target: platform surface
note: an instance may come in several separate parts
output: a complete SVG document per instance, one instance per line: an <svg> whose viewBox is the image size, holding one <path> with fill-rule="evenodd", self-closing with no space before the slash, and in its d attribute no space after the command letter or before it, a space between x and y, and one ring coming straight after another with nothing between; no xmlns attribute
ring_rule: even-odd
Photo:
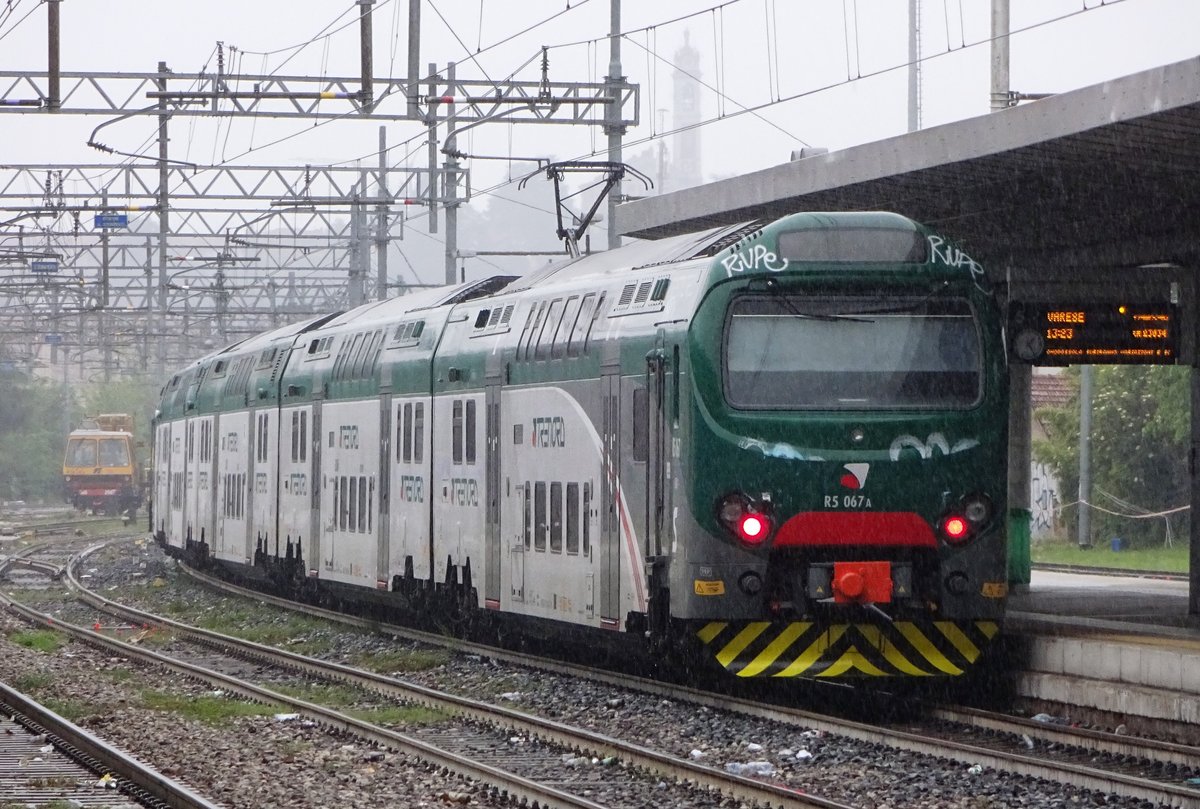
<svg viewBox="0 0 1200 809"><path fill-rule="evenodd" d="M1188 616L1188 582L1149 575L1095 575L1034 570L1028 587L1015 588L1010 595L1008 610L1010 628L1019 631L1074 627L1086 630L1126 633L1194 640L1200 643L1200 620Z"/></svg>

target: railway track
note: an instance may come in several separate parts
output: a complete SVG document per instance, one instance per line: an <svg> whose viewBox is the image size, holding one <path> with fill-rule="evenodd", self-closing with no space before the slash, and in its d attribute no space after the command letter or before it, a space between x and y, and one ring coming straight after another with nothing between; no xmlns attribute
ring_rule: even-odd
<svg viewBox="0 0 1200 809"><path fill-rule="evenodd" d="M51 801L64 801L66 805L84 807L128 807L135 805L158 809L220 809L186 785L132 757L5 683L0 682L0 792L6 805L52 805ZM41 589L50 586L60 578L66 563L80 543L37 542L0 561L0 577L19 567L25 575L19 581L20 587ZM0 594L0 603L9 600Z"/></svg>
<svg viewBox="0 0 1200 809"><path fill-rule="evenodd" d="M605 805L586 796L600 793L614 805L639 805L656 795L676 794L671 800L679 805L708 806L718 794L732 795L738 802L766 806L848 809L848 805L669 756L654 750L500 706L446 694L379 675L266 647L177 623L157 615L124 607L89 590L68 570L68 583L85 603L137 625L151 624L171 632L170 644L157 644L159 652L132 646L70 621L72 613L60 609L52 622L59 629L120 654L152 662L189 677L203 678L214 686L247 699L271 703L330 728L429 760L450 770L491 784L497 791L530 805L592 808ZM302 679L341 683L363 691L352 700L360 711L383 695L408 705L417 704L454 717L433 731L400 732L320 704L319 689L307 700L284 693ZM610 765L580 773L563 765L580 758ZM10 606L31 620L47 621L46 615L16 603Z"/></svg>
<svg viewBox="0 0 1200 809"><path fill-rule="evenodd" d="M388 626L276 598L188 569L188 573L209 585L279 606L365 629L376 629L398 637L451 646L458 651L487 656L513 664L551 670L571 677L586 678L663 697L687 701L716 710L730 710L767 721L843 736L927 756L946 757L1033 778L1040 778L1163 806L1200 807L1200 748L1044 722L989 711L928 707L925 720L902 727L881 727L797 709L629 676L465 642L404 628Z"/></svg>
<svg viewBox="0 0 1200 809"><path fill-rule="evenodd" d="M174 780L108 744L104 740L65 720L46 707L0 682L0 791L5 805L50 806L54 800L70 806L99 808L108 807L127 809L134 804L152 809L221 809L187 786Z"/></svg>
<svg viewBox="0 0 1200 809"><path fill-rule="evenodd" d="M503 661L505 665L529 666L570 678L583 678L667 701L679 701L709 712L729 711L803 732L836 735L915 754L952 759L975 768L1017 773L1026 778L1038 778L1160 806L1200 806L1200 793L1185 784L1194 776L1200 756L1195 748L1160 744L1135 738L1086 731L982 712L944 709L931 710L925 720L902 727L882 727L708 692L615 674L452 640L451 645L460 652ZM497 721L522 742L509 745L505 753L558 786L590 777L603 780L622 768L599 767L564 773L565 749L575 758L587 746L566 736L541 765L531 759L545 753L534 749L555 742L550 731L508 724L507 716ZM380 627L372 622L308 607L302 611L368 630L381 629L397 637L416 638L426 643L447 644L446 638L394 627ZM681 759L677 753L666 762L637 764L660 773L663 780L684 781L692 777L672 768ZM636 761L618 747L593 747L590 756L596 760ZM456 730L422 733L419 740L452 747ZM754 799L772 805L840 805L815 803L795 804L788 795ZM223 589L237 590L255 600L272 603L270 597L212 580ZM151 617L134 611L119 613L125 621L141 624ZM335 673L308 676L359 678L363 673L333 669ZM478 758L478 742L467 740L462 743ZM119 607L97 599L98 609L117 611ZM276 602L286 610L298 609L292 602ZM438 710L455 712L461 709L443 704ZM600 788L583 783L582 791ZM366 684L376 692L381 686Z"/></svg>

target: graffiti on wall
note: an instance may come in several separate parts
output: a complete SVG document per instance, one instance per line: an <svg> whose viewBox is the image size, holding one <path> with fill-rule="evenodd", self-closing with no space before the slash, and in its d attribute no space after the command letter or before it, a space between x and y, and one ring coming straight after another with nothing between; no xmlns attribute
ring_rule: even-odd
<svg viewBox="0 0 1200 809"><path fill-rule="evenodd" d="M1047 465L1039 462L1031 462L1031 537L1042 538L1060 534L1060 510L1062 503L1057 479Z"/></svg>

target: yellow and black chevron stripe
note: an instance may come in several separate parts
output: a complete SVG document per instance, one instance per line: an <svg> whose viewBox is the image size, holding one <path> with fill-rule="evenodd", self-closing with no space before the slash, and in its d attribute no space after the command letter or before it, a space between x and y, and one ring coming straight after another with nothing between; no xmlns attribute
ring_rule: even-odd
<svg viewBox="0 0 1200 809"><path fill-rule="evenodd" d="M810 677L833 678L959 676L976 661L1000 628L994 621L898 621L890 624L852 623L835 624L804 622L711 622L701 626L696 635L713 652L719 664L731 673L741 677Z"/></svg>

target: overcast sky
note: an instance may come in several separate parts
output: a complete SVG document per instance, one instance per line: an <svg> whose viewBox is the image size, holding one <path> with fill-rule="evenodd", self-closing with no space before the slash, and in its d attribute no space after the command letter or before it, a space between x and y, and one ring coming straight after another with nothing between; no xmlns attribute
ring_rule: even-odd
<svg viewBox="0 0 1200 809"><path fill-rule="evenodd" d="M623 72L642 87L641 125L627 133L627 157L646 150L670 124L672 61L686 34L701 56L703 119L703 172L708 179L751 171L786 161L791 151L807 144L837 149L902 133L907 129L907 0L730 0L713 11L719 0L625 0L621 27L630 33L622 48ZM161 60L176 72L216 71L216 42L224 42L227 71L355 77L359 70L358 24L353 0L209 0L197 4L176 0L61 0L62 70L152 72ZM1028 93L1061 92L1200 54L1200 2L1186 0L1011 0L1011 88ZM610 0L570 0L533 0L423 0L421 63L457 61L459 77L539 79L539 47L551 44L550 77L557 81L600 81L607 70ZM374 167L379 122L348 120L314 127L310 122L240 119L175 120L171 125L171 156L202 164L324 164L363 159ZM922 124L927 127L988 112L990 11L989 0L922 0ZM99 116L0 115L0 163L110 163L116 160L84 145ZM478 154L548 155L560 159L604 156L605 140L598 128L495 123L474 128L459 146ZM46 70L46 6L36 0L5 0L0 6L0 70ZM408 0L378 0L375 6L374 66L377 76L405 76ZM154 118L124 120L105 129L103 141L124 152L153 147ZM404 156L423 141L423 127L402 122L387 125L392 165L423 165L425 148ZM504 162L473 161L472 187L483 191L508 179ZM751 115L734 113L789 98Z"/></svg>

